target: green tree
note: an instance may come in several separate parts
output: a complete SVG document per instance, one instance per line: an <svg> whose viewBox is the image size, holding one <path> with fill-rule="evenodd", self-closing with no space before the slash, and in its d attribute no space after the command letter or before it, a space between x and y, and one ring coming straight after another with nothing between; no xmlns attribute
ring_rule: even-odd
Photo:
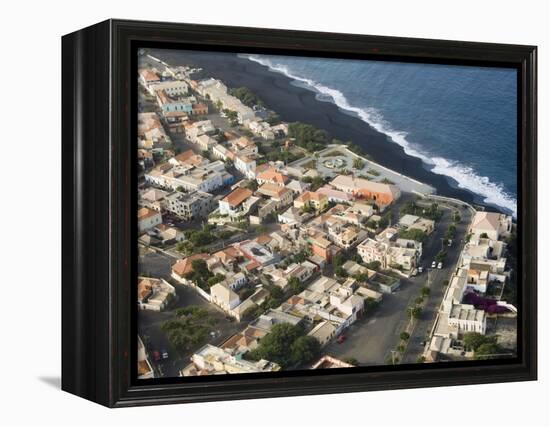
<svg viewBox="0 0 550 427"><path fill-rule="evenodd" d="M207 283L208 287L210 287L224 280L225 278L225 276L224 275L220 273L216 273L214 276L210 277L207 279Z"/></svg>
<svg viewBox="0 0 550 427"><path fill-rule="evenodd" d="M448 253L444 250L440 250L435 257L435 260L438 262L442 262L445 258L447 254Z"/></svg>
<svg viewBox="0 0 550 427"><path fill-rule="evenodd" d="M295 144L311 152L319 151L325 147L328 141L328 135L326 131L317 129L311 125L298 122L289 123L288 136L295 139Z"/></svg>
<svg viewBox="0 0 550 427"><path fill-rule="evenodd" d="M479 360L488 359L498 357L502 350L496 343L488 342L479 346L475 352L475 358Z"/></svg>
<svg viewBox="0 0 550 427"><path fill-rule="evenodd" d="M425 297L429 295L430 293L430 288L428 287L423 287L421 290L421 295Z"/></svg>
<svg viewBox="0 0 550 427"><path fill-rule="evenodd" d="M366 273L357 273L352 277L359 282L366 282L368 279L368 274Z"/></svg>
<svg viewBox="0 0 550 427"><path fill-rule="evenodd" d="M365 303L364 301L365 307L365 311L368 312L378 307L379 303L375 299L371 298L366 298Z"/></svg>
<svg viewBox="0 0 550 427"><path fill-rule="evenodd" d="M345 260L342 254L338 254L334 256L332 260L332 263L335 269L343 265L345 261Z"/></svg>
<svg viewBox="0 0 550 427"><path fill-rule="evenodd" d="M203 289L208 290L210 286L208 285L208 281L213 275L208 269L206 262L202 259L192 260L192 270L185 275L185 278L190 281L193 282Z"/></svg>
<svg viewBox="0 0 550 427"><path fill-rule="evenodd" d="M308 345L300 344L296 349L292 346L299 337L304 336L304 332L302 328L288 323L281 323L273 326L270 331L260 342L259 346L254 350L249 353L250 357L255 360L264 359L277 363L283 368L287 368L294 365L296 353Z"/></svg>
<svg viewBox="0 0 550 427"><path fill-rule="evenodd" d="M177 243L176 248L177 251L182 253L186 255L188 255L192 254L193 250L193 245L188 241L183 241L185 242L181 242Z"/></svg>
<svg viewBox="0 0 550 427"><path fill-rule="evenodd" d="M464 334L463 340L465 349L468 350L477 351L480 346L487 343L496 343L495 337L488 337L479 333L475 332L468 332Z"/></svg>
<svg viewBox="0 0 550 427"><path fill-rule="evenodd" d="M355 157L353 161L353 168L358 169L358 170L363 169L364 165L364 161L359 157Z"/></svg>
<svg viewBox="0 0 550 427"><path fill-rule="evenodd" d="M283 298L284 294L280 287L275 286L271 286L269 290L270 292L271 297L279 299Z"/></svg>
<svg viewBox="0 0 550 427"><path fill-rule="evenodd" d="M453 214L453 222L458 223L461 221L461 217L458 211L455 211Z"/></svg>
<svg viewBox="0 0 550 427"><path fill-rule="evenodd" d="M381 265L382 264L378 261L372 261L368 263L367 262L366 266L368 269L377 271L380 269Z"/></svg>
<svg viewBox="0 0 550 427"><path fill-rule="evenodd" d="M301 282L300 281L297 277L292 277L288 280L288 284L290 289L293 294L298 294L302 292L303 291L303 287Z"/></svg>
<svg viewBox="0 0 550 427"><path fill-rule="evenodd" d="M291 348L292 361L294 365L303 365L310 362L319 356L320 349L320 345L319 341L315 338L310 336L301 336L295 340L292 345Z"/></svg>
<svg viewBox="0 0 550 427"><path fill-rule="evenodd" d="M409 340L410 336L410 334L404 331L400 334L400 339L404 341L405 341Z"/></svg>
<svg viewBox="0 0 550 427"><path fill-rule="evenodd" d="M384 214L378 223L379 227L384 228L388 227L391 217L391 213L389 212L385 214Z"/></svg>
<svg viewBox="0 0 550 427"><path fill-rule="evenodd" d="M247 321L252 320L258 317L263 313L263 309L261 307L257 306L253 306L248 308L243 312L242 318Z"/></svg>
<svg viewBox="0 0 550 427"><path fill-rule="evenodd" d="M417 306L410 306L408 309L408 313L410 318L412 319L416 319L420 318L421 314L421 308Z"/></svg>
<svg viewBox="0 0 550 427"><path fill-rule="evenodd" d="M245 185L244 187L254 192L255 191L258 189L258 185L256 181L254 180L249 180Z"/></svg>
<svg viewBox="0 0 550 427"><path fill-rule="evenodd" d="M373 220L368 220L366 223L367 228L374 229L376 229L378 226L377 222Z"/></svg>
<svg viewBox="0 0 550 427"><path fill-rule="evenodd" d="M450 224L447 229L445 233L445 238L449 240L453 238L455 238L454 237L456 233L456 227L454 224Z"/></svg>
<svg viewBox="0 0 550 427"><path fill-rule="evenodd" d="M348 274L345 269L341 266L339 266L335 268L334 271L337 276L341 278L344 278L348 276Z"/></svg>
<svg viewBox="0 0 550 427"><path fill-rule="evenodd" d="M410 229L406 230L400 230L397 235L401 238L413 240L420 242L424 242L427 238L427 234L423 231L418 229Z"/></svg>
<svg viewBox="0 0 550 427"><path fill-rule="evenodd" d="M264 106L263 101L256 96L251 90L245 87L239 87L237 88L232 88L228 91L230 95L234 96L240 100L244 104L252 108L254 105Z"/></svg>

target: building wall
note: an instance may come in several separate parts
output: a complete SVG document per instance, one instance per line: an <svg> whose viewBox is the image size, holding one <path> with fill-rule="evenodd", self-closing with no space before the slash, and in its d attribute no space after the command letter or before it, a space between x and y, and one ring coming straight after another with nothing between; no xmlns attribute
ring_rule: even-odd
<svg viewBox="0 0 550 427"><path fill-rule="evenodd" d="M162 218L161 214L157 212L156 214L138 221L138 228L140 232L143 232L155 227L160 224L162 223Z"/></svg>

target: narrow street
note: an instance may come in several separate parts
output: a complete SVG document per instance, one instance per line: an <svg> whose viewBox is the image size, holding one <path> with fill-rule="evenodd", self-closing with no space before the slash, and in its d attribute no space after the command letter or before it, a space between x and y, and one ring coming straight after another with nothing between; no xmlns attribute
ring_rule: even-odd
<svg viewBox="0 0 550 427"><path fill-rule="evenodd" d="M362 365L377 365L386 364L391 357L391 352L400 342L400 333L404 331L409 321L407 307L414 305L414 300L419 296L421 288L428 285L428 273L430 277L430 293L421 318L417 323L404 356L404 363L414 363L423 350L422 343L425 339L426 331L430 329L444 294L444 281L450 277L462 248L461 240L463 240L470 217L469 211L461 207L449 209L441 205L444 215L436 224L435 230L428 238L424 246L421 264L424 268L424 272L408 279L401 279L401 288L392 294L385 295L379 306L345 331L346 339L343 343L332 342L325 349L326 353L341 359L354 358ZM459 209L461 219L452 247L445 247L448 254L441 270L429 268L434 258L442 247L442 240L448 226L452 221L452 211ZM392 224L398 220L399 206L415 197L410 194L405 194L402 201L392 209Z"/></svg>
<svg viewBox="0 0 550 427"><path fill-rule="evenodd" d="M446 290L445 281L450 279L454 271L464 244L463 240L467 232L468 227L471 221L471 212L467 209L461 207L458 208L461 220L457 227L456 236L452 246L447 248L447 256L444 264L444 268L440 270L433 270L430 277L430 293L421 314L409 339L408 345L402 359L402 363L415 363L422 354L427 336L431 330ZM451 212L447 209L446 217Z"/></svg>

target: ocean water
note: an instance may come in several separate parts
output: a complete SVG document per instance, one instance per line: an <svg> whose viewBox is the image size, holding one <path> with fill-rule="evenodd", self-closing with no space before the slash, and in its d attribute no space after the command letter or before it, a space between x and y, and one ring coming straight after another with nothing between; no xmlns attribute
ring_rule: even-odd
<svg viewBox="0 0 550 427"><path fill-rule="evenodd" d="M437 174L446 176L452 185L468 190L484 202L516 215L517 209L517 77L514 69L386 62L257 55L240 55L294 79L292 83L316 91L318 100L335 103L341 110L357 116L389 137L388 143L396 143L402 146L408 155L420 158L427 169ZM353 141L365 147L369 141Z"/></svg>

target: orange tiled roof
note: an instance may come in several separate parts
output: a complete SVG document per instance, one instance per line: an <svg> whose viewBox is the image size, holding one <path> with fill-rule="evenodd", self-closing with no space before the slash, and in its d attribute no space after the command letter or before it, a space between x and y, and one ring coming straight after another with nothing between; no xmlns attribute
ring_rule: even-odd
<svg viewBox="0 0 550 427"><path fill-rule="evenodd" d="M297 201L304 202L315 201L319 202L323 200L327 200L329 198L324 194L315 192L307 191L298 196L296 199Z"/></svg>
<svg viewBox="0 0 550 427"><path fill-rule="evenodd" d="M290 305L303 304L304 303L304 299L296 295L292 295L287 301Z"/></svg>
<svg viewBox="0 0 550 427"><path fill-rule="evenodd" d="M175 156L175 159L180 162L186 161L187 160L196 154L192 151L194 150L189 149Z"/></svg>
<svg viewBox="0 0 550 427"><path fill-rule="evenodd" d="M152 289L152 285L150 280L146 278L145 278L138 281L138 299L141 300L145 299L148 296Z"/></svg>
<svg viewBox="0 0 550 427"><path fill-rule="evenodd" d="M278 183L284 184L289 180L287 176L277 171L273 168L270 168L260 173L257 177L257 179L262 180Z"/></svg>
<svg viewBox="0 0 550 427"><path fill-rule="evenodd" d="M222 262L239 257L241 254L239 250L232 246L226 248L215 253L213 254L218 258L222 261Z"/></svg>
<svg viewBox="0 0 550 427"><path fill-rule="evenodd" d="M264 195L272 197L276 196L281 197L282 194L290 192L291 190L285 187L282 187L274 183L270 182L266 182L257 190L262 194L266 194Z"/></svg>
<svg viewBox="0 0 550 427"><path fill-rule="evenodd" d="M222 200L226 202L231 206L235 207L239 205L247 199L253 195L252 191L248 189L239 187L237 188Z"/></svg>
<svg viewBox="0 0 550 427"><path fill-rule="evenodd" d="M142 220L153 216L158 215L158 212L154 210L145 207L141 207L143 208L138 209L138 220Z"/></svg>
<svg viewBox="0 0 550 427"><path fill-rule="evenodd" d="M159 79L158 75L153 71L148 69L144 69L140 71L140 74L145 81L158 81Z"/></svg>
<svg viewBox="0 0 550 427"><path fill-rule="evenodd" d="M258 268L261 265L255 261L252 261L246 265L246 267L247 271L251 271Z"/></svg>
<svg viewBox="0 0 550 427"><path fill-rule="evenodd" d="M273 239L268 235L264 234L259 236L255 239L258 244L264 245L271 241Z"/></svg>
<svg viewBox="0 0 550 427"><path fill-rule="evenodd" d="M201 259L205 260L209 258L209 255L205 253L199 253L177 261L172 267L172 271L181 276L185 276L187 273L192 272L192 261Z"/></svg>

